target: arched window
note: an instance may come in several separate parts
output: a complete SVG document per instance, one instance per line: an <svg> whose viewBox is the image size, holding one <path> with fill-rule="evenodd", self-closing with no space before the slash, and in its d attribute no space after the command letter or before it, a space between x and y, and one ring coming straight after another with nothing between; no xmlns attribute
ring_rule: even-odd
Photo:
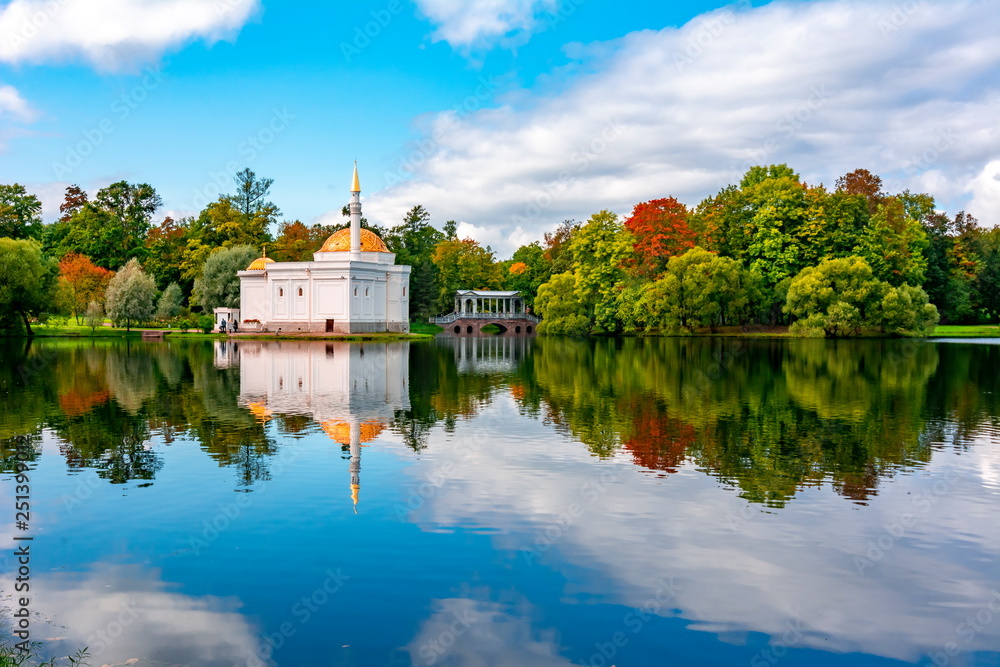
<svg viewBox="0 0 1000 667"><path fill-rule="evenodd" d="M405 297L406 295L407 288L405 287L403 287L402 296Z"/></svg>
<svg viewBox="0 0 1000 667"><path fill-rule="evenodd" d="M298 296L301 297L303 296L303 289L304 288L300 287L298 289Z"/></svg>
<svg viewBox="0 0 1000 667"><path fill-rule="evenodd" d="M365 297L368 297L369 295L369 289L370 288L366 287L365 292Z"/></svg>
<svg viewBox="0 0 1000 667"><path fill-rule="evenodd" d="M279 288L279 297L283 297L283 288Z"/></svg>
<svg viewBox="0 0 1000 667"><path fill-rule="evenodd" d="M355 297L358 296L358 290L356 286L354 289L354 295Z"/></svg>

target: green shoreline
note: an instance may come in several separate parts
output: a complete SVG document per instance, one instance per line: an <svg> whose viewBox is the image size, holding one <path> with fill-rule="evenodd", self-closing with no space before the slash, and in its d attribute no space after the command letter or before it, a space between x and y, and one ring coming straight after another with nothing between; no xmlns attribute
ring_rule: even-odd
<svg viewBox="0 0 1000 667"><path fill-rule="evenodd" d="M316 334L232 334L183 332L167 329L145 329L149 331L162 331L164 339L179 340L248 340L285 341L294 340L317 341L409 341L431 340L442 329L414 322L412 333ZM101 327L92 332L86 327L48 327L42 326L35 329L34 336L21 335L0 337L10 339L45 338L118 338L141 339L143 331ZM679 334L658 333L640 334L630 334L622 337L709 337L732 338L801 338L788 332L787 327L774 328L770 330L740 331L734 326L732 330L723 330L712 333L707 331ZM940 325L929 335L917 338L931 339L944 337L951 338L989 338L1000 337L1000 325ZM899 338L876 332L867 332L859 336L847 338Z"/></svg>

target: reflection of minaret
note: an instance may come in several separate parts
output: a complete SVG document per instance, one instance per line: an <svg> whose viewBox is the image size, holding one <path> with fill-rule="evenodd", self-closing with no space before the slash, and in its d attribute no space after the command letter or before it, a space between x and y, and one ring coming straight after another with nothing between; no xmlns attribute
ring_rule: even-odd
<svg viewBox="0 0 1000 667"><path fill-rule="evenodd" d="M351 492L354 508L356 514L359 497L360 483L360 450L361 427L357 421L351 424L350 439L350 453L351 457L350 462Z"/></svg>
<svg viewBox="0 0 1000 667"><path fill-rule="evenodd" d="M268 343L240 341L240 401L258 420L265 421L277 415L307 415L318 423L331 440L349 451L350 493L356 510L360 487L360 460L362 447L374 442L393 419L397 410L409 409L408 373L409 369L409 343L362 344L341 342L294 342Z"/></svg>

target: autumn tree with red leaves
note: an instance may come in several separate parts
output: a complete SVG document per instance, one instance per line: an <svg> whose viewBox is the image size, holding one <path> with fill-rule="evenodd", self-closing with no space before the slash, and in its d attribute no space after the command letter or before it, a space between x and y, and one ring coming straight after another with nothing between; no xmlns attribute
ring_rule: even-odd
<svg viewBox="0 0 1000 667"><path fill-rule="evenodd" d="M74 315L79 323L81 314L85 312L90 302L102 303L108 285L115 272L96 266L87 256L76 253L68 253L59 263L59 280L68 286L72 296L71 302Z"/></svg>
<svg viewBox="0 0 1000 667"><path fill-rule="evenodd" d="M696 235L689 225L689 212L686 206L672 197L640 203L635 206L631 217L625 221L625 227L635 238L634 246L635 252L631 268L632 273L638 277L649 279L655 278L663 272L670 257L682 254L695 246Z"/></svg>

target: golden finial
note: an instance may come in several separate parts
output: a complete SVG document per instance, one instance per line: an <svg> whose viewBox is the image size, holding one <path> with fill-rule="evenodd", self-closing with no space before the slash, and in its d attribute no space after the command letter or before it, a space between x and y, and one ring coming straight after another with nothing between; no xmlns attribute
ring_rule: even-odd
<svg viewBox="0 0 1000 667"><path fill-rule="evenodd" d="M361 191L359 180L357 165L357 163L355 160L354 168L352 185L351 190L352 193L360 193Z"/></svg>

